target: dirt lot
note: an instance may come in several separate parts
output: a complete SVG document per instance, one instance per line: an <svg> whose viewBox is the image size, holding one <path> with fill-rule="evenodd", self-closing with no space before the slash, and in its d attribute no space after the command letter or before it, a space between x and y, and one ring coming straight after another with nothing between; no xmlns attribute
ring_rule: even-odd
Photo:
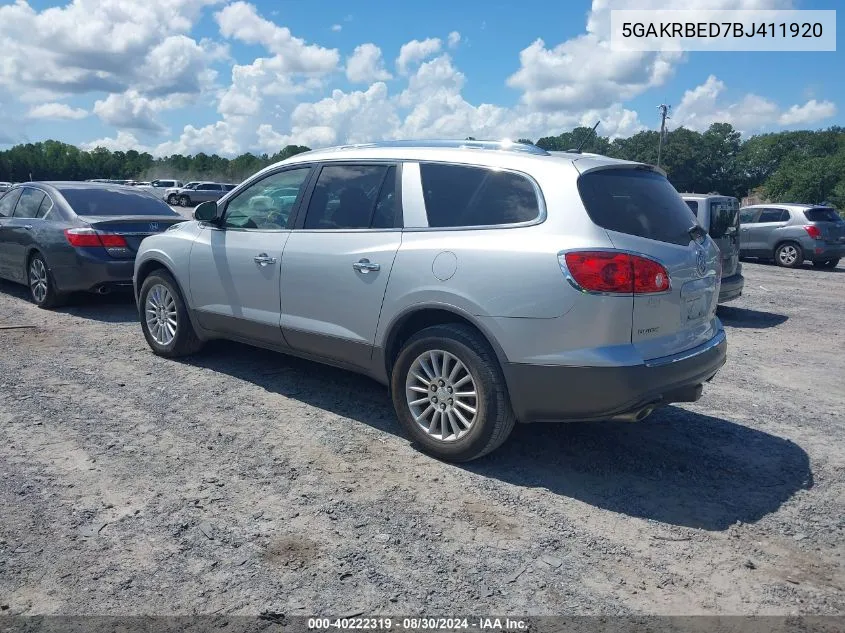
<svg viewBox="0 0 845 633"><path fill-rule="evenodd" d="M845 613L845 336L841 327L845 298L845 271L789 270L746 263L746 296L720 313L729 333L729 361L697 404L663 409L640 424L519 425L507 445L486 459L461 467L440 463L417 452L399 435L386 390L363 377L235 344L217 343L188 363L155 358L142 338L131 299L86 297L53 314L28 304L23 288L0 282L0 324L37 325L35 329L0 329L0 605L7 614L161 614L282 612L293 615L396 614L709 613L728 614Z"/></svg>

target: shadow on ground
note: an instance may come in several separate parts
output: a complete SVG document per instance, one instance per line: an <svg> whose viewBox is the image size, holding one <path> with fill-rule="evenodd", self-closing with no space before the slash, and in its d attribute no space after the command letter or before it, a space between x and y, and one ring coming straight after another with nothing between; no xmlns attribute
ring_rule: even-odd
<svg viewBox="0 0 845 633"><path fill-rule="evenodd" d="M64 303L51 311L103 322L118 323L135 322L139 320L134 297L131 291L124 291L120 290L104 295L99 295L91 293L74 293L66 297ZM31 299L28 288L23 285L5 281L0 281L0 293L6 294L31 303Z"/></svg>
<svg viewBox="0 0 845 633"><path fill-rule="evenodd" d="M731 327L744 328L761 329L775 327L787 321L789 317L782 314L730 306L719 306L717 310L717 314L724 324Z"/></svg>
<svg viewBox="0 0 845 633"><path fill-rule="evenodd" d="M510 439L491 455L460 467L476 474L518 486L537 487L611 511L670 524L722 531L737 521L751 523L776 510L799 490L812 488L813 478L807 453L791 441L726 420L675 407L665 407L640 423L586 423L518 425ZM227 342L214 342L200 355L186 362L257 384L268 391L280 394L395 435L401 435L386 388L367 378L311 362Z"/></svg>

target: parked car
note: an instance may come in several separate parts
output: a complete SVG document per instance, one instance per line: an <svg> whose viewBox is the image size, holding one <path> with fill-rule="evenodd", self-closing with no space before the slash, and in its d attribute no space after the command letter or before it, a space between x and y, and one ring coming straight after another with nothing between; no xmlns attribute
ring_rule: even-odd
<svg viewBox="0 0 845 633"><path fill-rule="evenodd" d="M739 201L734 197L711 194L691 194L683 193L682 197L696 217L699 223L708 233L718 247L721 253L722 274L719 298L719 303L725 303L741 296L744 286L744 278L742 274L742 265L739 259Z"/></svg>
<svg viewBox="0 0 845 633"><path fill-rule="evenodd" d="M652 166L579 153L551 154L534 146L488 142L429 141L382 143L306 152L264 169L218 201L198 205L193 220L143 242L136 260L134 282L143 334L154 353L171 358L191 354L209 339L228 338L358 371L389 386L397 416L409 436L425 450L444 460L467 461L492 451L507 438L516 421L641 420L662 404L699 400L704 386L726 361L726 335L715 313L720 285L720 252L663 174Z"/></svg>
<svg viewBox="0 0 845 633"><path fill-rule="evenodd" d="M774 260L777 265L792 268L802 265L804 261L810 260L816 267L834 269L845 254L845 222L835 209L828 206L791 203L773 203L743 207L740 211L740 251L742 256Z"/></svg>
<svg viewBox="0 0 845 633"><path fill-rule="evenodd" d="M182 186L173 187L165 189L163 198L164 198L170 206L177 206L179 203L178 193L182 190L191 190L196 188L202 182L194 181L186 183Z"/></svg>
<svg viewBox="0 0 845 633"><path fill-rule="evenodd" d="M4 192L9 190L12 186L12 182L7 182L3 181L5 182L0 182L0 192Z"/></svg>
<svg viewBox="0 0 845 633"><path fill-rule="evenodd" d="M221 198L227 191L223 184L210 182L201 182L191 189L180 189L176 195L179 205L185 207L192 206L207 201L215 201Z"/></svg>
<svg viewBox="0 0 845 633"><path fill-rule="evenodd" d="M117 288L131 289L134 257L144 237L161 232L183 219L162 201L145 191L118 185L75 182L29 182L14 187L0 197L0 277L28 285L32 299L40 307L48 308L60 305L68 292L79 291L105 293Z"/></svg>

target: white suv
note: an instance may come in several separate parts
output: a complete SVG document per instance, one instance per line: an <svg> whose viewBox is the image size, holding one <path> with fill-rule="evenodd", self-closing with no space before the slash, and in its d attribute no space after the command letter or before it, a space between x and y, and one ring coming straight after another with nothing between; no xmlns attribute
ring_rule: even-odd
<svg viewBox="0 0 845 633"><path fill-rule="evenodd" d="M351 146L303 153L263 170L217 201L198 205L194 219L143 241L136 262L134 281L144 336L155 353L168 357L195 353L206 339L228 338L362 372L389 386L397 415L409 436L422 448L445 460L466 461L492 451L506 439L515 421L640 420L661 404L694 401L725 361L727 338L715 313L720 285L720 253L662 172L650 166L581 153L549 153L533 146L487 142L437 142L427 141Z"/></svg>

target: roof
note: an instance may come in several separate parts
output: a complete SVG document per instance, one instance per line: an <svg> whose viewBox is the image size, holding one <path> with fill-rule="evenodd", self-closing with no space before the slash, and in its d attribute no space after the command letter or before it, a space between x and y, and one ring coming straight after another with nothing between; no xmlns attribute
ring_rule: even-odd
<svg viewBox="0 0 845 633"><path fill-rule="evenodd" d="M711 198L732 198L735 196L724 195L726 194L710 193L706 194L686 193L680 193L681 197L687 199L692 199L699 200Z"/></svg>
<svg viewBox="0 0 845 633"><path fill-rule="evenodd" d="M823 204L819 204L799 203L789 202L777 203L773 202L771 203L763 203L745 206L744 209L753 208L761 208L768 207L794 209L798 209L800 210L819 207L825 208L829 208L831 205Z"/></svg>

